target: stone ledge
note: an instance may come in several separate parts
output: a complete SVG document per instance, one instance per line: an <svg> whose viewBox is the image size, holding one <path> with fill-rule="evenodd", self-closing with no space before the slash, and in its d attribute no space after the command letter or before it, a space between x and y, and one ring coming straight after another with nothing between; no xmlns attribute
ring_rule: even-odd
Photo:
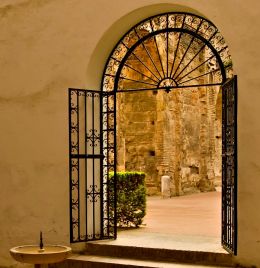
<svg viewBox="0 0 260 268"><path fill-rule="evenodd" d="M86 245L86 249L85 254L104 256L108 256L122 258L126 258L142 260L147 260L167 262L190 263L200 265L209 265L228 266L232 266L232 257L229 253L207 252L198 251L180 250L168 249L156 248L152 248L131 246L127 246L111 245L101 243L97 242L88 242Z"/></svg>

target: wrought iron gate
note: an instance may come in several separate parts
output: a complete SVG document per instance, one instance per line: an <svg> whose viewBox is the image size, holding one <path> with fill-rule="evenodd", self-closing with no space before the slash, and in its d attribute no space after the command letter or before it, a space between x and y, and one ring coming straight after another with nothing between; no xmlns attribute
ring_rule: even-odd
<svg viewBox="0 0 260 268"><path fill-rule="evenodd" d="M204 18L188 13L177 12L156 15L146 19L131 28L119 41L108 59L103 75L102 92L76 89L69 89L70 170L70 236L71 242L79 242L110 238L116 238L116 176L114 181L109 181L109 172L116 172L116 96L117 92L152 90L164 89L168 92L175 88L186 88L222 85L222 212L222 244L230 252L236 255L237 247L237 124L236 120L237 112L237 80L236 76L224 83L229 78L233 76L232 63L227 46L223 37L214 24Z"/></svg>
<svg viewBox="0 0 260 268"><path fill-rule="evenodd" d="M70 168L70 243L111 238L116 238L116 216L115 209L116 199L115 182L109 180L109 172L115 171L115 156L114 152L115 140L114 103L115 99L113 94L102 93L102 92L77 89L69 89L69 132Z"/></svg>
<svg viewBox="0 0 260 268"><path fill-rule="evenodd" d="M237 76L236 76L226 82L222 87L222 244L225 249L231 253L236 255L237 251Z"/></svg>

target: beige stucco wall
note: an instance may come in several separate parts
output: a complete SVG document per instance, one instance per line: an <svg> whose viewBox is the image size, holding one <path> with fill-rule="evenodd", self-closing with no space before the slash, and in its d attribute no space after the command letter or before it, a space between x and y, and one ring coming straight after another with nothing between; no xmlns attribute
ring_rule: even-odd
<svg viewBox="0 0 260 268"><path fill-rule="evenodd" d="M110 1L100 0L0 0L0 117L1 127L0 150L0 173L1 177L0 208L0 266L17 265L9 256L8 249L13 246L37 241L40 229L44 232L46 242L69 244L69 213L68 154L68 130L67 87L90 87L96 89L100 87L100 82L105 61L114 45L120 37L129 27L147 16L166 11L189 11L206 16L218 26L229 45L234 64L234 69L239 78L238 141L239 158L238 233L238 261L246 265L260 265L260 211L258 207L260 200L260 160L259 155L260 141L259 137L260 127L259 117L260 111L260 62L260 39L259 28L260 2L256 0L177 0L158 5L163 1L155 0Z"/></svg>

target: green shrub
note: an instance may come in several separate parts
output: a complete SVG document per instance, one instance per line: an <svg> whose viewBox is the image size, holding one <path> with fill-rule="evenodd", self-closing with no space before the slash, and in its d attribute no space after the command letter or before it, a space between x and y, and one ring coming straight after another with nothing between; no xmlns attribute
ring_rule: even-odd
<svg viewBox="0 0 260 268"><path fill-rule="evenodd" d="M146 198L145 177L145 173L141 172L116 172L117 186L117 225L120 227L128 227L133 226L137 227L142 224L143 219L146 213ZM112 187L114 180L114 172L109 173L109 181L110 181L109 185Z"/></svg>

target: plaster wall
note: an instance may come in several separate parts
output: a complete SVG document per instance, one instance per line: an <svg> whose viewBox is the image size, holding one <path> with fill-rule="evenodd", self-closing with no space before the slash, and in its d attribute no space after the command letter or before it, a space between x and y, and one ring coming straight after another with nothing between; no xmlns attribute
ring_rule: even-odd
<svg viewBox="0 0 260 268"><path fill-rule="evenodd" d="M36 243L40 229L44 232L46 242L69 244L68 126L67 87L90 88L99 88L105 62L111 50L123 34L134 24L146 17L166 11L187 11L205 16L218 26L229 46L238 80L239 93L238 110L238 254L235 260L245 265L260 265L260 211L257 207L260 201L260 160L259 155L260 141L259 137L260 127L259 119L260 109L260 61L260 39L259 28L260 2L256 0L245 1L241 0L179 0L162 2L157 0L135 0L122 2L117 0L76 0L0 0L0 120L1 124L0 157L1 190L0 199L0 266L20 266L9 257L8 249L14 245Z"/></svg>

